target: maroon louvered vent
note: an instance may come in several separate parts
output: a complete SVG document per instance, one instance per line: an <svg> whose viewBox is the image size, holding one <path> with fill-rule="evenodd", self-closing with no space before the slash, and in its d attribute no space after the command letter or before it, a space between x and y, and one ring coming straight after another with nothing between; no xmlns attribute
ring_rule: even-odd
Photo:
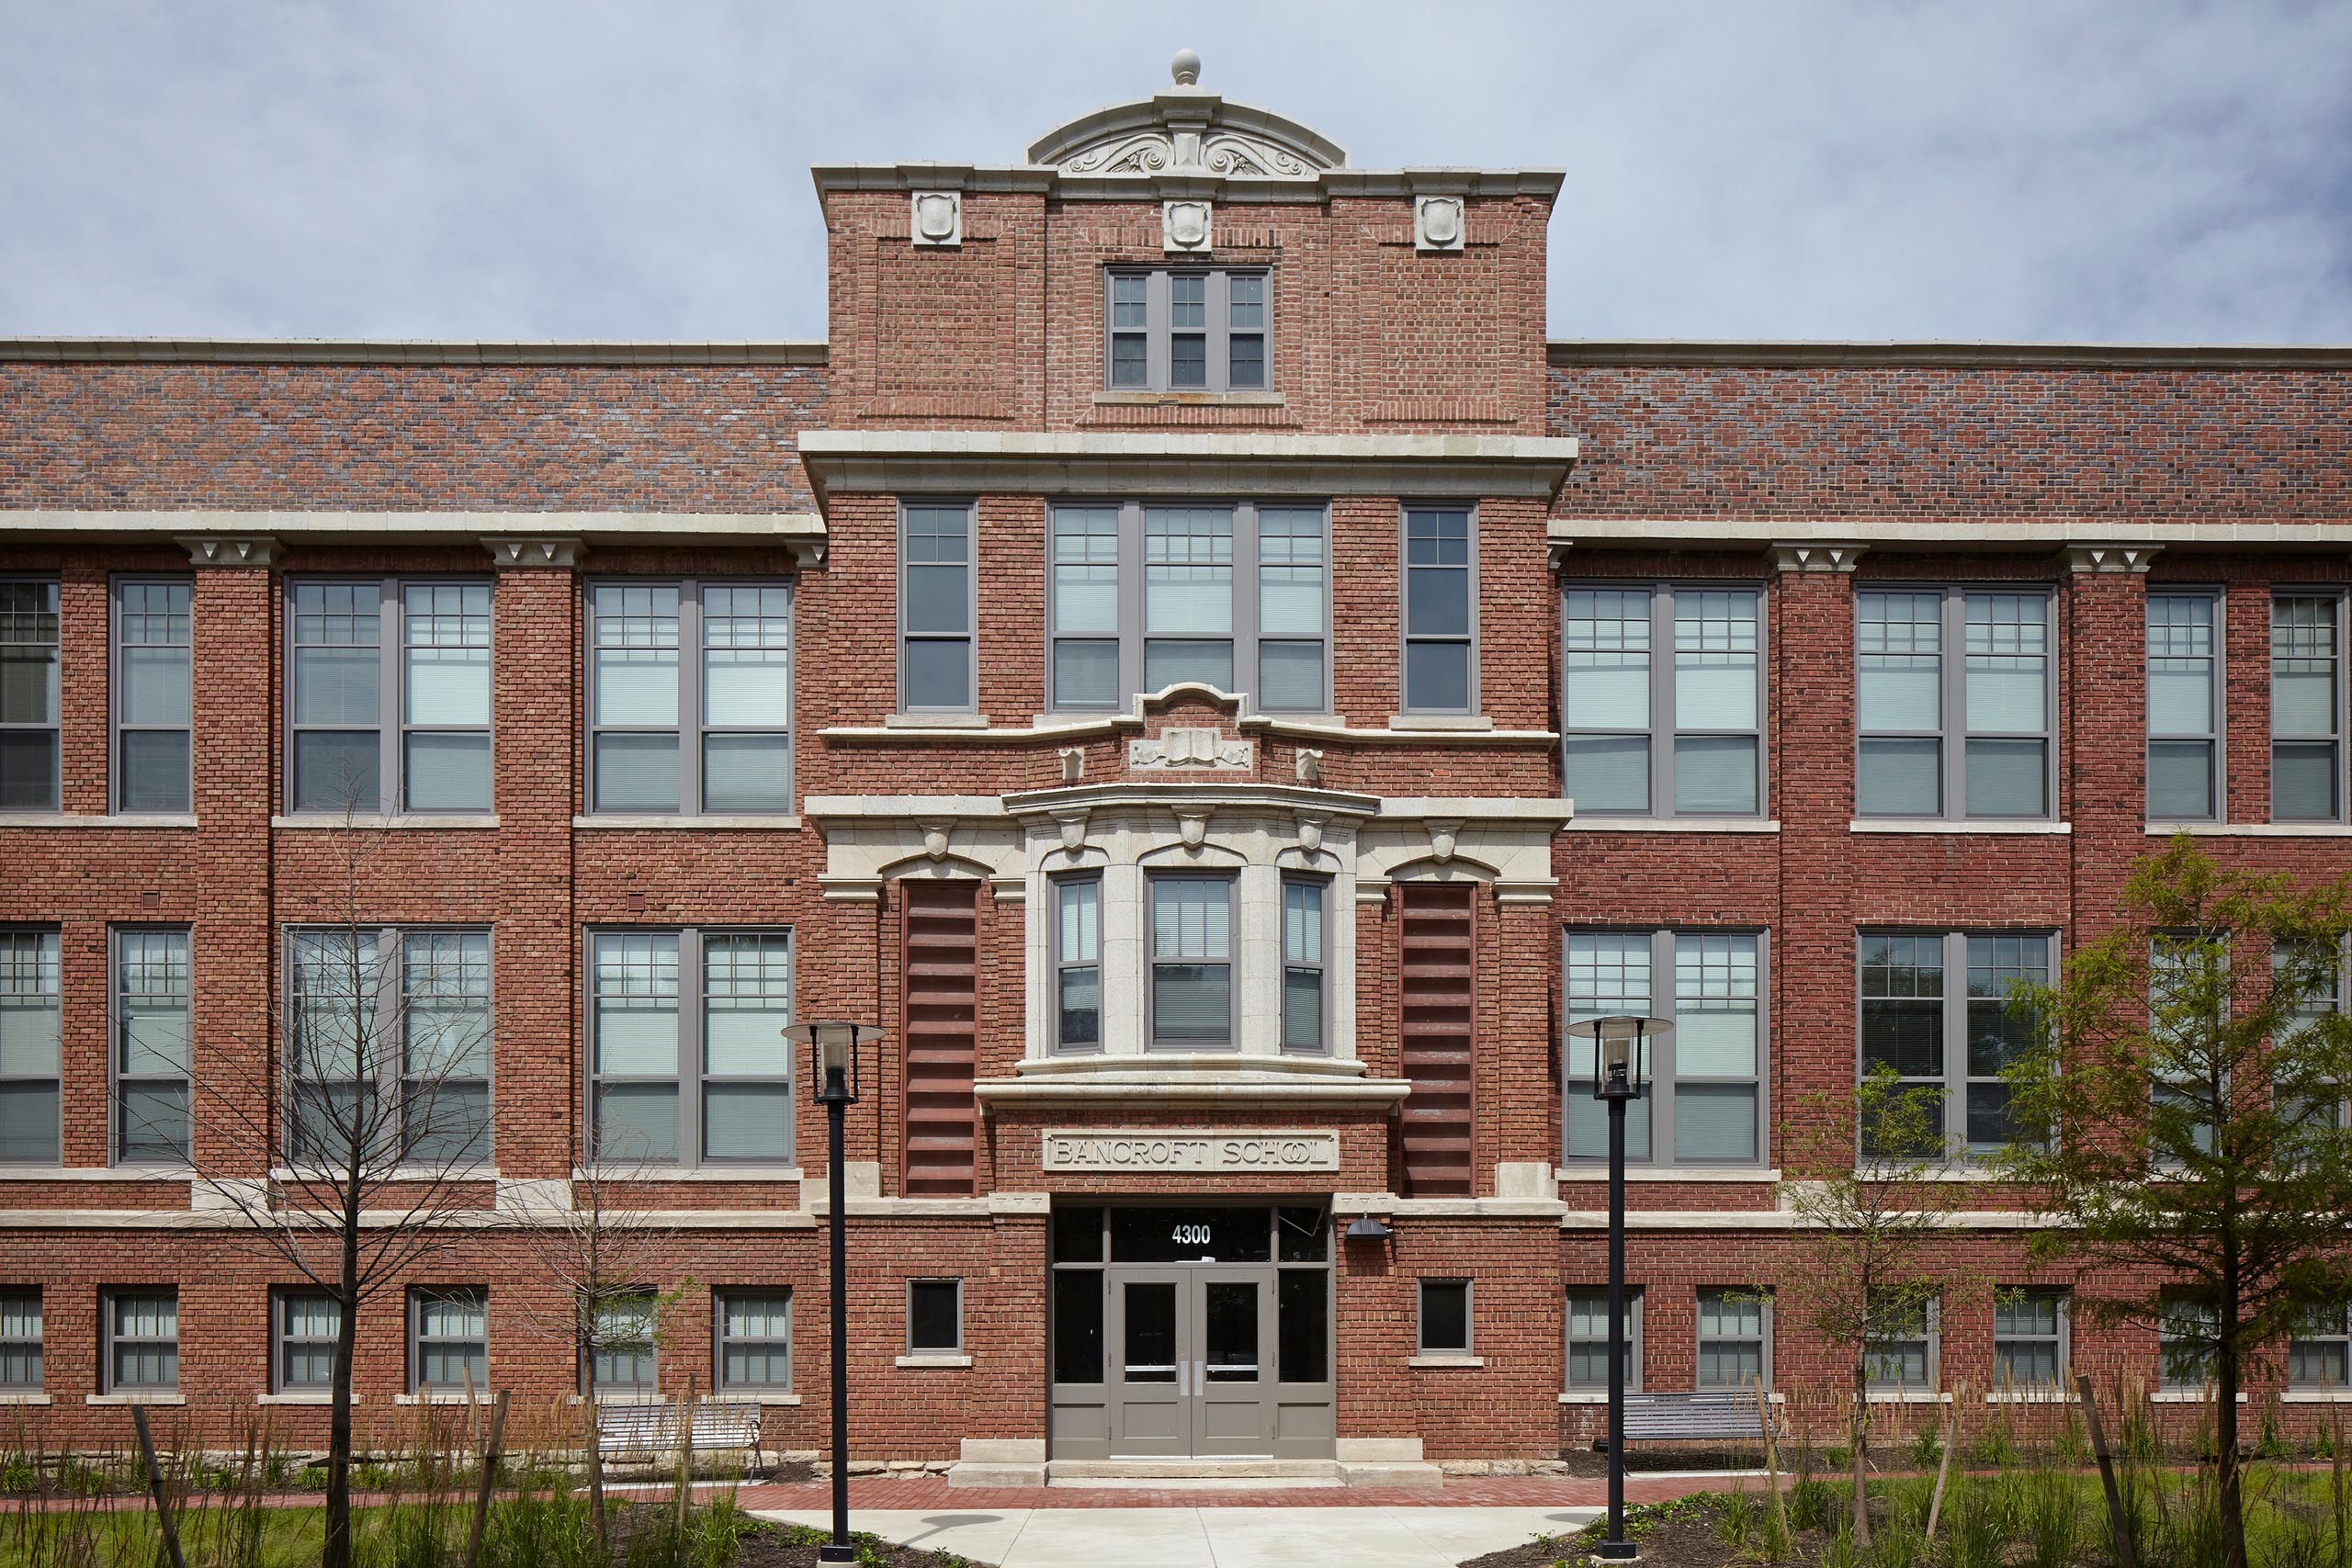
<svg viewBox="0 0 2352 1568"><path fill-rule="evenodd" d="M1412 1089L1403 1106L1402 1147L1406 1190L1412 1196L1472 1196L1472 1084L1474 1008L1473 888L1469 886L1400 882L1401 902L1400 978L1402 1071Z"/></svg>
<svg viewBox="0 0 2352 1568"><path fill-rule="evenodd" d="M977 1018L977 883L910 881L902 883L904 946L902 954L904 1040L903 1190L906 1196L971 1196L975 1190Z"/></svg>

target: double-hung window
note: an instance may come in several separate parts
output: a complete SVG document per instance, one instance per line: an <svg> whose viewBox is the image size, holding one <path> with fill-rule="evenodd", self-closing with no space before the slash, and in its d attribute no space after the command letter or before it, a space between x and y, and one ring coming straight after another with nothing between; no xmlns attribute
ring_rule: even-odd
<svg viewBox="0 0 2352 1568"><path fill-rule="evenodd" d="M1102 879L1099 874L1062 877L1052 883L1054 905L1055 1047L1057 1051L1091 1052L1102 1048Z"/></svg>
<svg viewBox="0 0 2352 1568"><path fill-rule="evenodd" d="M1697 1362L1695 1386L1700 1389L1752 1390L1758 1378L1770 1382L1770 1299L1751 1290L1702 1288L1697 1293Z"/></svg>
<svg viewBox="0 0 2352 1568"><path fill-rule="evenodd" d="M1627 1106L1627 1154L1633 1160L1661 1165L1748 1165L1765 1156L1765 940L1760 932L1696 931L1572 931L1566 933L1567 1023L1609 1015L1671 1016L1673 1033L1653 1043L1642 1096ZM1566 1154L1569 1160L1604 1159L1608 1152L1607 1107L1586 1091L1566 1094ZM1572 1035L1564 1043L1567 1082L1589 1085L1594 1073L1593 1041Z"/></svg>
<svg viewBox="0 0 2352 1568"><path fill-rule="evenodd" d="M1573 1288L1566 1295L1566 1387L1570 1390L1606 1390L1609 1380L1610 1338L1607 1289L1603 1288ZM1625 1388L1634 1393L1643 1388L1643 1291L1631 1285L1625 1289Z"/></svg>
<svg viewBox="0 0 2352 1568"><path fill-rule="evenodd" d="M119 1163L181 1162L190 1157L191 1032L190 933L187 929L119 928L113 937L116 976L114 1029L115 1046L114 1157Z"/></svg>
<svg viewBox="0 0 2352 1568"><path fill-rule="evenodd" d="M2352 1308L2341 1301L2305 1315L2292 1332L2288 1355L2288 1380L2290 1387L2302 1391L2321 1391L2339 1393L2352 1388Z"/></svg>
<svg viewBox="0 0 2352 1568"><path fill-rule="evenodd" d="M1233 879L1228 876L1159 874L1149 877L1149 1045L1173 1049L1230 1049L1235 1039L1233 966Z"/></svg>
<svg viewBox="0 0 2352 1568"><path fill-rule="evenodd" d="M1574 586L1566 591L1564 608L1565 778L1579 814L1755 816L1762 810L1762 597L1760 590L1663 584L1653 586ZM1654 658L1654 649L1669 647L1671 660Z"/></svg>
<svg viewBox="0 0 2352 1568"><path fill-rule="evenodd" d="M2211 1307L2169 1292L2159 1301L2158 1337L2161 1382L2165 1388L2174 1390L2199 1389L2211 1383L2214 1375L2214 1358L2218 1346L2218 1314Z"/></svg>
<svg viewBox="0 0 2352 1568"><path fill-rule="evenodd" d="M413 1289L409 1295L409 1386L412 1393L488 1392L487 1288L476 1286Z"/></svg>
<svg viewBox="0 0 2352 1568"><path fill-rule="evenodd" d="M456 1169L480 1165L490 1156L492 1038L490 932L477 930L387 930L308 929L288 933L291 1055L288 1086L289 1150L297 1165L337 1167L353 1153L380 1163Z"/></svg>
<svg viewBox="0 0 2352 1568"><path fill-rule="evenodd" d="M1283 880L1283 961L1282 1047L1287 1052L1321 1053L1329 1049L1325 1022L1328 996L1328 951L1325 926L1329 884L1322 878L1290 876Z"/></svg>
<svg viewBox="0 0 2352 1568"><path fill-rule="evenodd" d="M191 807L192 581L183 579L121 579L115 583L114 715L114 809L119 813L187 812Z"/></svg>
<svg viewBox="0 0 2352 1568"><path fill-rule="evenodd" d="M586 1304L582 1318L592 1327L591 1343L584 1348L589 1392L598 1395L643 1395L658 1392L656 1301L650 1292L632 1292L611 1295Z"/></svg>
<svg viewBox="0 0 2352 1568"><path fill-rule="evenodd" d="M101 1368L105 1393L169 1393L179 1386L178 1304L175 1288L112 1289L105 1292L102 1314L105 1346Z"/></svg>
<svg viewBox="0 0 2352 1568"><path fill-rule="evenodd" d="M316 1290L283 1288L272 1294L273 1392L280 1393L311 1393L330 1391L340 1325L340 1303L333 1294Z"/></svg>
<svg viewBox="0 0 2352 1568"><path fill-rule="evenodd" d="M970 713L978 706L974 628L976 615L974 562L975 509L971 502L909 502L901 507L899 703L902 712Z"/></svg>
<svg viewBox="0 0 2352 1568"><path fill-rule="evenodd" d="M2282 592L2273 597L2271 637L2271 819L2275 821L2335 821L2343 819L2345 765L2342 739L2346 727L2344 664L2344 597L2337 593Z"/></svg>
<svg viewBox="0 0 2352 1568"><path fill-rule="evenodd" d="M59 932L53 929L0 929L0 1162L53 1164L61 1160L60 1080L62 998Z"/></svg>
<svg viewBox="0 0 2352 1568"><path fill-rule="evenodd" d="M1269 276L1263 269L1114 269L1105 274L1105 385L1113 391L1262 391L1268 388Z"/></svg>
<svg viewBox="0 0 2352 1568"><path fill-rule="evenodd" d="M2163 821L2207 820L2221 818L2222 802L2221 596L2212 592L2163 592L2147 595L2147 714L2146 814L2150 819Z"/></svg>
<svg viewBox="0 0 2352 1568"><path fill-rule="evenodd" d="M1921 1096L1930 1108L1929 1125L1941 1127L1946 1145L1982 1158L1996 1155L2012 1140L2011 1088L2003 1076L2030 1042L2036 1023L2011 1006L2012 990L2018 985L2045 986L2051 971L2050 937L2044 933L1864 931L1860 940L1860 1073L1866 1077L1885 1068L1896 1075L1898 1093ZM1906 1157L1934 1157L1938 1149L1889 1149L1883 1152ZM1876 1149L1870 1129L1864 1128L1865 1145Z"/></svg>
<svg viewBox="0 0 2352 1568"><path fill-rule="evenodd" d="M722 1290L714 1293L716 1383L722 1393L737 1391L784 1393L791 1388L790 1292L782 1286L756 1289Z"/></svg>
<svg viewBox="0 0 2352 1568"><path fill-rule="evenodd" d="M2341 943L2301 946L2282 942L2274 947L2272 956L2273 982L2290 1006L2281 1031L2282 1043L2292 1043L2294 1037L2346 1011L2346 953ZM2351 1085L2332 1081L2291 1081L2285 1071L2273 1077L2278 1116L2312 1131L2345 1127ZM2301 1075L2312 1059L2311 1053L2292 1052L2290 1071Z"/></svg>
<svg viewBox="0 0 2352 1568"><path fill-rule="evenodd" d="M14 1392L39 1391L43 1387L44 1374L42 1293L38 1287L0 1289L0 1390Z"/></svg>
<svg viewBox="0 0 2352 1568"><path fill-rule="evenodd" d="M2224 931L2156 932L2149 949L2151 1145L2154 1160L2167 1167L2186 1157L2188 1149L2209 1154L2214 1145L2218 1118L2226 1113L2231 1091L2228 1081L2214 1082L2216 1028L2229 1017L2233 984L2231 938Z"/></svg>
<svg viewBox="0 0 2352 1568"><path fill-rule="evenodd" d="M1937 1387L1939 1355L1939 1300L1930 1297L1914 1303L1879 1325L1881 1332L1865 1338L1866 1386L1876 1391L1929 1391Z"/></svg>
<svg viewBox="0 0 2352 1568"><path fill-rule="evenodd" d="M483 812L491 809L491 584L459 580L296 581L288 588L288 805L294 812Z"/></svg>
<svg viewBox="0 0 2352 1568"><path fill-rule="evenodd" d="M2020 1391L2063 1388L2068 1374L2069 1302L2065 1292L2055 1289L2019 1290L1996 1292L1994 1326L1995 1376L1997 1382Z"/></svg>
<svg viewBox="0 0 2352 1568"><path fill-rule="evenodd" d="M57 811L61 802L60 651L59 585L53 579L0 579L0 811Z"/></svg>
<svg viewBox="0 0 2352 1568"><path fill-rule="evenodd" d="M2048 818L2053 791L2052 594L2043 589L1967 590L1932 588L1857 592L1858 732L1857 811L1862 817L2032 819Z"/></svg>
<svg viewBox="0 0 2352 1568"><path fill-rule="evenodd" d="M589 585L591 810L684 816L789 813L792 804L790 641L791 591L787 584L688 580L674 581L599 581Z"/></svg>
<svg viewBox="0 0 2352 1568"><path fill-rule="evenodd" d="M1402 707L1406 714L1472 714L1476 705L1475 515L1467 507L1407 507L1404 517Z"/></svg>
<svg viewBox="0 0 2352 1568"><path fill-rule="evenodd" d="M792 1017L792 948L788 931L608 931L591 934L591 1156L605 1164L697 1165L783 1162L792 1154L791 1055L782 1034Z"/></svg>
<svg viewBox="0 0 2352 1568"><path fill-rule="evenodd" d="M1323 506L1241 502L1230 504L1064 504L1052 508L1049 547L1049 705L1057 710L1111 710L1135 695L1186 681L1253 695L1255 706L1267 711L1326 712L1329 691L1329 590L1327 511Z"/></svg>

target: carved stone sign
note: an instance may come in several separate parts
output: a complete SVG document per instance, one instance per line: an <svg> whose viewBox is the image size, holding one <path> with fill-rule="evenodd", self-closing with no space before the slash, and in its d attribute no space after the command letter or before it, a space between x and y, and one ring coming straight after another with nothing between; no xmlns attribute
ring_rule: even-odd
<svg viewBox="0 0 2352 1568"><path fill-rule="evenodd" d="M1337 1171L1340 1168L1339 1136L1335 1132L1193 1130L1049 1130L1045 1134L1042 1164L1046 1171L1215 1172L1219 1171Z"/></svg>
<svg viewBox="0 0 2352 1568"><path fill-rule="evenodd" d="M1253 764L1253 744L1249 739L1226 738L1213 728L1170 728L1155 739L1136 738L1129 742L1129 768L1136 771L1196 768L1228 770L1250 768Z"/></svg>

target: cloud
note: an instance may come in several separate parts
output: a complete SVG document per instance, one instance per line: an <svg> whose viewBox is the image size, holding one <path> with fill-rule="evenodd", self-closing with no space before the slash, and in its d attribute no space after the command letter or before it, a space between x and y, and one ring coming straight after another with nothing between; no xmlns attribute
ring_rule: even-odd
<svg viewBox="0 0 2352 1568"><path fill-rule="evenodd" d="M346 2L330 5L9 0L0 6L0 53L17 63L0 130L0 333L734 339L824 336L824 237L806 170L811 163L929 158L1012 163L1034 135L1086 109L1154 90L1179 44L1203 51L1205 85L1318 127L1363 164L1534 164L1569 171L1552 233L1551 328L1556 335L2352 342L2352 8L2344 6L1659 4L1074 5Z"/></svg>

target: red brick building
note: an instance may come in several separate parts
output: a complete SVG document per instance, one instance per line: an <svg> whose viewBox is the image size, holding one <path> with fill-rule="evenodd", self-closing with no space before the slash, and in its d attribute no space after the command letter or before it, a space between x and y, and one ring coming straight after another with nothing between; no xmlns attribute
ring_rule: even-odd
<svg viewBox="0 0 2352 1568"><path fill-rule="evenodd" d="M497 1239L604 1168L672 1232L659 1347L596 1368L611 1395L717 1389L765 1402L770 1447L818 1449L827 1416L823 1118L774 1032L796 1015L878 1022L849 1124L853 1385L860 1455L1023 1474L1054 1459L1272 1455L1351 1468L1551 1457L1591 1431L1605 1200L1566 1022L1598 1010L1677 1019L1637 1131L1631 1243L1641 1387L1822 1382L1834 1351L1751 1297L1781 1279L1792 1227L1774 1188L1818 1165L1819 1107L1871 1059L1944 1085L1956 1141L1997 1135L1981 998L2104 929L2128 863L2183 823L2224 858L2319 874L2346 865L2345 598L2352 555L2352 351L1546 342L1546 245L1557 172L1355 168L1318 133L1194 83L1053 130L1014 165L872 164L816 170L831 248L826 344L7 343L0 373L0 1398L55 1435L110 1433L129 1401L277 1414L312 1436L323 1309L245 1238L220 1193L286 1159L280 1091L314 939L358 923L377 974L453 976L435 998L482 1022L457 1149L479 1221L359 1316L362 1416L481 1378L545 1399L587 1377L572 1347L528 1329L562 1303ZM2075 1324L2026 1268L2020 1213L1980 1182L1948 1245L1951 1288L1883 1393L1897 1404L2060 1363L2155 1372L2155 1339Z"/></svg>

